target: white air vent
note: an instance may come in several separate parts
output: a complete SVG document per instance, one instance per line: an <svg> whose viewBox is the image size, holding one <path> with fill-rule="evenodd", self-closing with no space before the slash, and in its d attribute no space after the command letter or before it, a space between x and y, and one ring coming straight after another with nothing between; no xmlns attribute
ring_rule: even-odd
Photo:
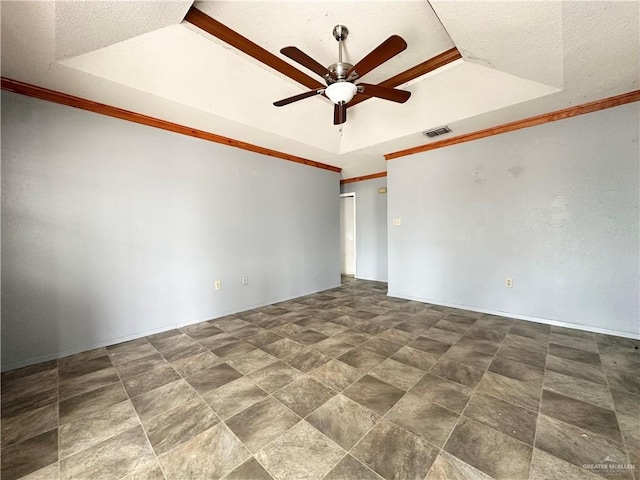
<svg viewBox="0 0 640 480"><path fill-rule="evenodd" d="M424 135L431 138L451 132L450 128L446 126L438 128L432 130L423 132Z"/></svg>

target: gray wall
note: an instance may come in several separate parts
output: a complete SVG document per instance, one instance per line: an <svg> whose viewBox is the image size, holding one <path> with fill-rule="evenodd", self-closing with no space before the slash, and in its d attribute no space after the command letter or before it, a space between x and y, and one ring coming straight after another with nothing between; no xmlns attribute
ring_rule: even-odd
<svg viewBox="0 0 640 480"><path fill-rule="evenodd" d="M339 178L338 174L30 98L2 92L2 358L3 370L204 320L325 289L339 285ZM214 280L222 280L222 289L214 292ZM241 286L242 275L250 277L248 286Z"/></svg>
<svg viewBox="0 0 640 480"><path fill-rule="evenodd" d="M387 194L378 194L378 188L387 186L387 178L374 179L351 183L341 185L341 193L356 192L356 278L386 282L388 269L387 252Z"/></svg>
<svg viewBox="0 0 640 480"><path fill-rule="evenodd" d="M388 162L389 206L389 295L532 319L574 325L586 329L638 336L640 318L639 145L640 105L635 103L594 113L436 150ZM513 277L513 288L504 288L505 277ZM401 226L392 226L393 218L402 218Z"/></svg>

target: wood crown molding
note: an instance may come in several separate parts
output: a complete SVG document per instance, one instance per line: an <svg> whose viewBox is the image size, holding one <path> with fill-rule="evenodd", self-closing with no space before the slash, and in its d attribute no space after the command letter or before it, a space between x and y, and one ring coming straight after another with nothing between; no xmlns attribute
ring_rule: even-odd
<svg viewBox="0 0 640 480"><path fill-rule="evenodd" d="M490 136L501 134L521 129L535 126L601 110L639 101L640 101L640 89L627 93L564 109L559 110L549 113L523 119L474 132L402 150L384 155L387 161L427 151L476 140Z"/></svg>
<svg viewBox="0 0 640 480"><path fill-rule="evenodd" d="M339 184L345 184L363 181L373 179L385 177L387 176L387 172L385 170L384 172L380 172L368 175L357 177L350 178L341 180Z"/></svg>
<svg viewBox="0 0 640 480"><path fill-rule="evenodd" d="M334 172L341 172L341 168L270 149L189 127L115 107L74 96L2 77L1 82L1 89L28 96L116 118L193 137L257 153Z"/></svg>

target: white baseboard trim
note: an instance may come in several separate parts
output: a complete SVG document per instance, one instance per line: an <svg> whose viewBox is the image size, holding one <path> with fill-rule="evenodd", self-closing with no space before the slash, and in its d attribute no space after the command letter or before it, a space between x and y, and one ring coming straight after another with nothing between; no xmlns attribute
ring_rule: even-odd
<svg viewBox="0 0 640 480"><path fill-rule="evenodd" d="M240 310L235 309L225 312L217 312L213 315L200 317L153 329L137 332L123 336L115 337L95 342L78 347L42 356L19 361L7 364L2 366L1 371L3 372L31 365L61 358L94 349L108 346L152 335L218 318L253 309L298 298L334 288L340 287L342 283L338 283L331 286L307 292L301 292L292 296L260 303L250 306L244 307Z"/></svg>
<svg viewBox="0 0 640 480"><path fill-rule="evenodd" d="M591 332L640 340L640 333L635 333L615 330L574 323L536 317L508 312L486 309L458 304L452 303L448 303L406 295L388 292L387 296L437 305L493 315L546 324Z"/></svg>
<svg viewBox="0 0 640 480"><path fill-rule="evenodd" d="M361 280L371 281L375 282L384 283L388 283L387 279L383 280L374 278L363 277L359 276L355 276L356 279Z"/></svg>
<svg viewBox="0 0 640 480"><path fill-rule="evenodd" d="M174 324L167 326L158 328L103 340L91 343L83 346L62 351L42 356L11 363L2 366L2 372L13 370L19 368L61 358L83 352L120 343L163 332L176 328L178 327Z"/></svg>

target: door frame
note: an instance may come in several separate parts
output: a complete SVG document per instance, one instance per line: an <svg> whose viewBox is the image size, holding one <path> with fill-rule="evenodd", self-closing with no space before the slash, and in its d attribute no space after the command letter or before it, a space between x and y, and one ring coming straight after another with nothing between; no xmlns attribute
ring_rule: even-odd
<svg viewBox="0 0 640 480"><path fill-rule="evenodd" d="M355 279L357 276L357 227L356 229L357 224L356 211L357 213L356 204L356 192L350 192L346 193L341 193L339 198L348 197L353 197L353 258L354 256L353 275ZM342 236L343 232L341 227L340 235Z"/></svg>

